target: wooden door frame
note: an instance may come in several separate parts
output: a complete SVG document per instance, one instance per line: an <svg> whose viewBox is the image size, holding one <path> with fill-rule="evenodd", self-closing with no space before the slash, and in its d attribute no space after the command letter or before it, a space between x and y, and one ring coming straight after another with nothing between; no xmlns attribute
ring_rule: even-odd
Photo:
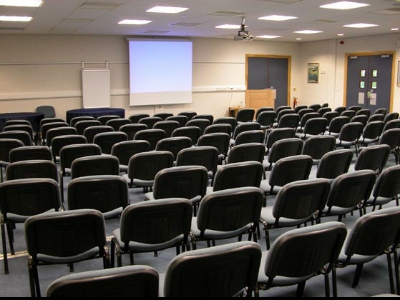
<svg viewBox="0 0 400 300"><path fill-rule="evenodd" d="M348 63L349 57L354 56L367 56L388 55L393 55L392 72L391 92L390 101L390 112L394 111L393 110L394 94L394 90L397 79L396 78L396 51L377 51L375 52L364 52L350 53L346 53L345 58L344 82L343 106L347 107L347 93L348 71Z"/></svg>
<svg viewBox="0 0 400 300"><path fill-rule="evenodd" d="M288 94L287 105L291 106L291 100L290 102L291 96L291 71L292 57L288 55L281 55L253 54L246 54L246 89L248 92L249 76L249 58L271 58L288 59Z"/></svg>

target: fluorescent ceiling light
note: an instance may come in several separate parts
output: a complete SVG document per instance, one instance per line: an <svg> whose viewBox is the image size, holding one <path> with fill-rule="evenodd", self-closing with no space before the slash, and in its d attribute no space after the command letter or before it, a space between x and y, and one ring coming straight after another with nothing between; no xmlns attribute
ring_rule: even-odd
<svg viewBox="0 0 400 300"><path fill-rule="evenodd" d="M304 31L296 31L293 33L302 34L315 34L322 33L322 31L306 30L302 30Z"/></svg>
<svg viewBox="0 0 400 300"><path fill-rule="evenodd" d="M153 21L143 20L124 20L117 23L120 25L145 25L150 23Z"/></svg>
<svg viewBox="0 0 400 300"><path fill-rule="evenodd" d="M338 36L344 36L344 34L338 34Z"/></svg>
<svg viewBox="0 0 400 300"><path fill-rule="evenodd" d="M343 1L335 3L319 6L322 8L330 9L343 10L348 10L360 8L370 6L369 4L361 3L346 1Z"/></svg>
<svg viewBox="0 0 400 300"><path fill-rule="evenodd" d="M257 38L268 39L273 39L281 37L282 36L276 36L268 35L264 35L262 36L257 36Z"/></svg>
<svg viewBox="0 0 400 300"><path fill-rule="evenodd" d="M393 28L390 30L395 31L399 31L399 28Z"/></svg>
<svg viewBox="0 0 400 300"><path fill-rule="evenodd" d="M147 12L158 13L164 13L173 14L180 13L184 11L188 10L188 8L176 7L175 7L157 6L152 8L148 10L147 11Z"/></svg>
<svg viewBox="0 0 400 300"><path fill-rule="evenodd" d="M345 25L342 27L357 28L367 28L380 26L375 24L358 23L357 24L353 24Z"/></svg>
<svg viewBox="0 0 400 300"><path fill-rule="evenodd" d="M0 16L0 21L13 22L30 22L32 19L32 17L20 16Z"/></svg>
<svg viewBox="0 0 400 300"><path fill-rule="evenodd" d="M240 25L236 25L224 24L226 25L222 25L215 27L218 29L240 29L241 27Z"/></svg>
<svg viewBox="0 0 400 300"><path fill-rule="evenodd" d="M41 0L0 0L0 6L6 6L25 7L39 7L42 5L43 1Z"/></svg>
<svg viewBox="0 0 400 300"><path fill-rule="evenodd" d="M260 17L259 20L276 21L285 21L295 19L297 19L297 17L289 16L273 15L270 16Z"/></svg>

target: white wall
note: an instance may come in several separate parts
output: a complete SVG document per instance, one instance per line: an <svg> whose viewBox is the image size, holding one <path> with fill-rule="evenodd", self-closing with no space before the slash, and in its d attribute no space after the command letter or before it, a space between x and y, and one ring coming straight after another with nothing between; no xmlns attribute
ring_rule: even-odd
<svg viewBox="0 0 400 300"><path fill-rule="evenodd" d="M349 52L391 50L395 51L399 35L394 34L385 36L345 40L345 45L337 45L338 41L334 40L311 43L288 43L263 41L243 42L235 42L231 40L213 39L194 39L194 89L193 104L156 107L129 107L129 80L128 45L122 36L106 36L0 35L0 112L34 111L37 106L49 104L55 106L57 115L65 118L65 111L82 107L81 62L85 62L85 67L102 67L107 61L111 70L111 106L125 108L127 116L136 113L148 113L194 111L201 113L211 113L218 117L228 115L228 106L243 103L246 95L243 91L229 92L200 92L207 86L244 86L246 82L245 73L245 62L246 54L288 55L292 57L292 68L291 81L292 89L291 100L295 96L299 98L300 103L309 104L327 102L336 107L343 104L344 65L345 54ZM324 71L326 75L320 75L320 84L307 84L307 66L308 62L320 62L320 71ZM394 109L400 111L400 88L396 87ZM95 61L101 64L88 64ZM400 49L397 49L398 58Z"/></svg>

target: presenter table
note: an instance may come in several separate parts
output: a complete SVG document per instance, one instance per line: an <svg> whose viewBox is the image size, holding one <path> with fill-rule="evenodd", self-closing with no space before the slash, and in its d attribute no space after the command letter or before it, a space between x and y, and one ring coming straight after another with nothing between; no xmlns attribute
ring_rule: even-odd
<svg viewBox="0 0 400 300"><path fill-rule="evenodd" d="M2 131L4 127L6 122L10 120L26 120L30 122L34 132L39 132L40 128L40 121L44 118L44 114L42 113L22 112L18 113L8 113L0 114L0 131Z"/></svg>
<svg viewBox="0 0 400 300"><path fill-rule="evenodd" d="M91 116L95 118L96 119L101 116L108 115L117 115L122 118L125 118L125 110L120 108L92 108L88 109L82 109L70 110L66 112L66 119L68 124L70 124L70 122L73 118L81 116Z"/></svg>

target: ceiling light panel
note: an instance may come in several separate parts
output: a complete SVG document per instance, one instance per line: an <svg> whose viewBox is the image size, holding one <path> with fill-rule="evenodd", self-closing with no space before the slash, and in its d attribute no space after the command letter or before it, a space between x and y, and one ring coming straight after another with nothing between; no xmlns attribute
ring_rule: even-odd
<svg viewBox="0 0 400 300"><path fill-rule="evenodd" d="M146 11L149 12L154 13L158 13L175 14L180 13L185 11L189 9L188 8L176 7L158 6L152 8Z"/></svg>
<svg viewBox="0 0 400 300"><path fill-rule="evenodd" d="M43 1L41 0L0 0L0 6L4 6L21 7L40 7L43 3Z"/></svg>
<svg viewBox="0 0 400 300"><path fill-rule="evenodd" d="M365 28L378 27L379 25L374 24L358 23L357 24L353 24L345 25L342 27L354 28L358 28L360 29Z"/></svg>
<svg viewBox="0 0 400 300"><path fill-rule="evenodd" d="M285 21L290 20L297 19L297 17L291 16L274 15L269 16L261 17L260 16L259 20L276 21Z"/></svg>
<svg viewBox="0 0 400 300"><path fill-rule="evenodd" d="M0 16L0 21L9 22L30 22L32 19L32 17L24 16Z"/></svg>
<svg viewBox="0 0 400 300"><path fill-rule="evenodd" d="M361 3L346 1L340 1L342 2L338 2L330 4L319 6L322 8L330 9L343 10L348 10L360 8L370 6L369 4Z"/></svg>
<svg viewBox="0 0 400 300"><path fill-rule="evenodd" d="M238 25L224 24L226 25L222 25L215 27L218 29L240 29L241 27L242 26Z"/></svg>
<svg viewBox="0 0 400 300"><path fill-rule="evenodd" d="M282 37L280 36L265 35L261 35L263 36L257 36L257 38L268 39L274 39Z"/></svg>
<svg viewBox="0 0 400 300"><path fill-rule="evenodd" d="M120 25L145 25L150 23L153 21L145 20L124 20L117 23Z"/></svg>
<svg viewBox="0 0 400 300"><path fill-rule="evenodd" d="M322 33L322 31L308 30L304 30L300 31L296 31L293 33L302 34L315 34Z"/></svg>

